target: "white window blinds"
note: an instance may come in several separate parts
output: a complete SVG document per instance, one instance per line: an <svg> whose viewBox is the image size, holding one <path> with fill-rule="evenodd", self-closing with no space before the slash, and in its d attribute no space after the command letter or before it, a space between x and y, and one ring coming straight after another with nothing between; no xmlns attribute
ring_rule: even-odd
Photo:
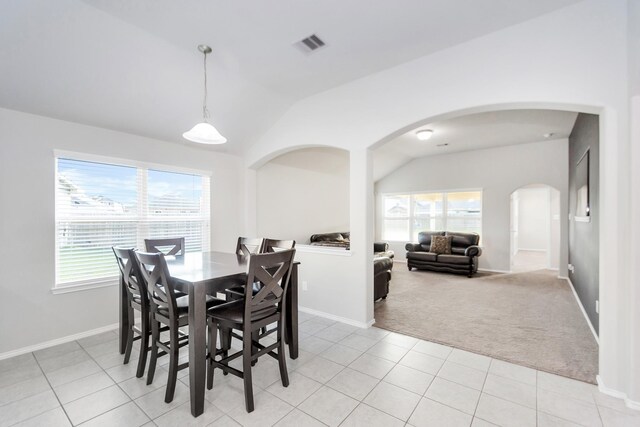
<svg viewBox="0 0 640 427"><path fill-rule="evenodd" d="M416 241L419 231L439 231L476 232L481 234L482 222L482 190L477 190L470 191L392 194L383 194L382 199L383 216L382 221L382 239L390 241Z"/></svg>
<svg viewBox="0 0 640 427"><path fill-rule="evenodd" d="M58 157L56 161L57 180L56 195L56 288L109 283L117 281L118 271L111 246L119 246L144 248L144 238L185 237L187 251L207 251L210 245L210 203L209 176L171 172L154 168L136 167Z"/></svg>

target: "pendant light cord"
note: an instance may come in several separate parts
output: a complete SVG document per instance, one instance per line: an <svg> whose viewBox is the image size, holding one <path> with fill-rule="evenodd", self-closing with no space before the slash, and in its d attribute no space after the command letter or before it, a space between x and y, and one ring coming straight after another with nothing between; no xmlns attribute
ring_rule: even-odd
<svg viewBox="0 0 640 427"><path fill-rule="evenodd" d="M208 122L209 114L209 112L207 106L207 94L208 90L207 85L207 53L203 51L204 59L204 89L203 110L203 117L205 122Z"/></svg>

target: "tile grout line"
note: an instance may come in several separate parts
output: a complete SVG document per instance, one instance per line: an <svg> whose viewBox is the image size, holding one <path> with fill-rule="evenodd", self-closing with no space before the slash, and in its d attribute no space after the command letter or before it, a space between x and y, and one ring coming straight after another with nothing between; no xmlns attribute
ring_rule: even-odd
<svg viewBox="0 0 640 427"><path fill-rule="evenodd" d="M81 424L87 423L87 422L110 412L130 403L133 403L149 420L149 421L153 422L153 419L136 403L134 399L132 399L120 385L121 384L116 381L107 373L105 368L104 368L97 362L96 358L87 352L93 361L99 366L103 373L113 381L115 386L116 386L128 397L129 401L117 406L110 409L109 410L97 415L82 422ZM82 398L94 394L98 392L107 389L105 388L89 394L85 396L81 397ZM122 381L123 382L128 380L132 378L128 378ZM83 349L82 344L78 343ZM122 366L120 365L116 365L113 367ZM104 343L99 343L99 345ZM92 345L88 347L93 347ZM74 400L75 401L81 398ZM112 386L106 387L108 388ZM124 357L123 355L120 356ZM156 390L151 390L154 391Z"/></svg>
<svg viewBox="0 0 640 427"><path fill-rule="evenodd" d="M480 401L484 392L484 390L489 373L490 370L494 360L492 357L489 364L489 366L485 375L481 390L480 389L480 394L478 398L478 402L476 404L473 415L472 416L472 420L477 417L476 416L477 410L479 406Z"/></svg>
<svg viewBox="0 0 640 427"><path fill-rule="evenodd" d="M408 424L409 421L414 414L422 399L430 399L426 397L426 394L429 389L430 388L440 372L443 368L450 355L454 352L453 351L452 349L447 356L447 360L445 358L442 364L433 377L433 378L422 395L420 399L409 416L406 423ZM412 350L420 341L420 340L410 349ZM449 405L444 405L447 406Z"/></svg>
<svg viewBox="0 0 640 427"><path fill-rule="evenodd" d="M35 354L36 353L31 352L32 356L36 362L37 365L45 379L55 397L58 402L60 408L62 409L65 416L69 422L69 423L72 427L74 425L70 419L70 418L65 408L62 404L58 396L49 380L49 379L42 368ZM41 413L27 419L31 419L42 414L43 413ZM25 421L27 420L22 420Z"/></svg>

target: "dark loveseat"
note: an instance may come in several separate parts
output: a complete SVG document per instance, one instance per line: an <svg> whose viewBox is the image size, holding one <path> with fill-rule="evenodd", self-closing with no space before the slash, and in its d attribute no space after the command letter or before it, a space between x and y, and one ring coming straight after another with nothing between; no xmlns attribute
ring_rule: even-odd
<svg viewBox="0 0 640 427"><path fill-rule="evenodd" d="M420 232L418 236L418 243L406 243L406 252L407 264L409 271L413 268L456 273L467 274L469 278L477 271L478 265L478 258L482 252L481 248L478 245L480 236L476 233L449 232L445 231L438 231L434 232ZM430 252L431 246L432 236L451 236L451 253L436 253Z"/></svg>

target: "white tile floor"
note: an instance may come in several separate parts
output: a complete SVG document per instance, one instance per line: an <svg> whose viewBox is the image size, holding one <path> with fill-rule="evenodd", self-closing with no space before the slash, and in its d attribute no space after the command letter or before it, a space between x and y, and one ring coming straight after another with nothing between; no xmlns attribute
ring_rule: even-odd
<svg viewBox="0 0 640 427"><path fill-rule="evenodd" d="M288 363L291 385L287 388L281 387L276 360L262 357L254 371L255 412L246 414L241 379L216 373L214 389L206 393L205 413L196 419L190 415L187 370L181 371L174 400L171 404L163 403L167 371L160 367L153 385L147 387L144 380L135 378L136 353L129 365L122 365L122 358L117 352L117 334L113 331L0 362L0 427L7 426L205 426L446 426L640 426L640 412L627 409L622 401L600 394L595 386L375 328L362 329L301 313L301 357ZM158 362L165 366L166 357Z"/></svg>

